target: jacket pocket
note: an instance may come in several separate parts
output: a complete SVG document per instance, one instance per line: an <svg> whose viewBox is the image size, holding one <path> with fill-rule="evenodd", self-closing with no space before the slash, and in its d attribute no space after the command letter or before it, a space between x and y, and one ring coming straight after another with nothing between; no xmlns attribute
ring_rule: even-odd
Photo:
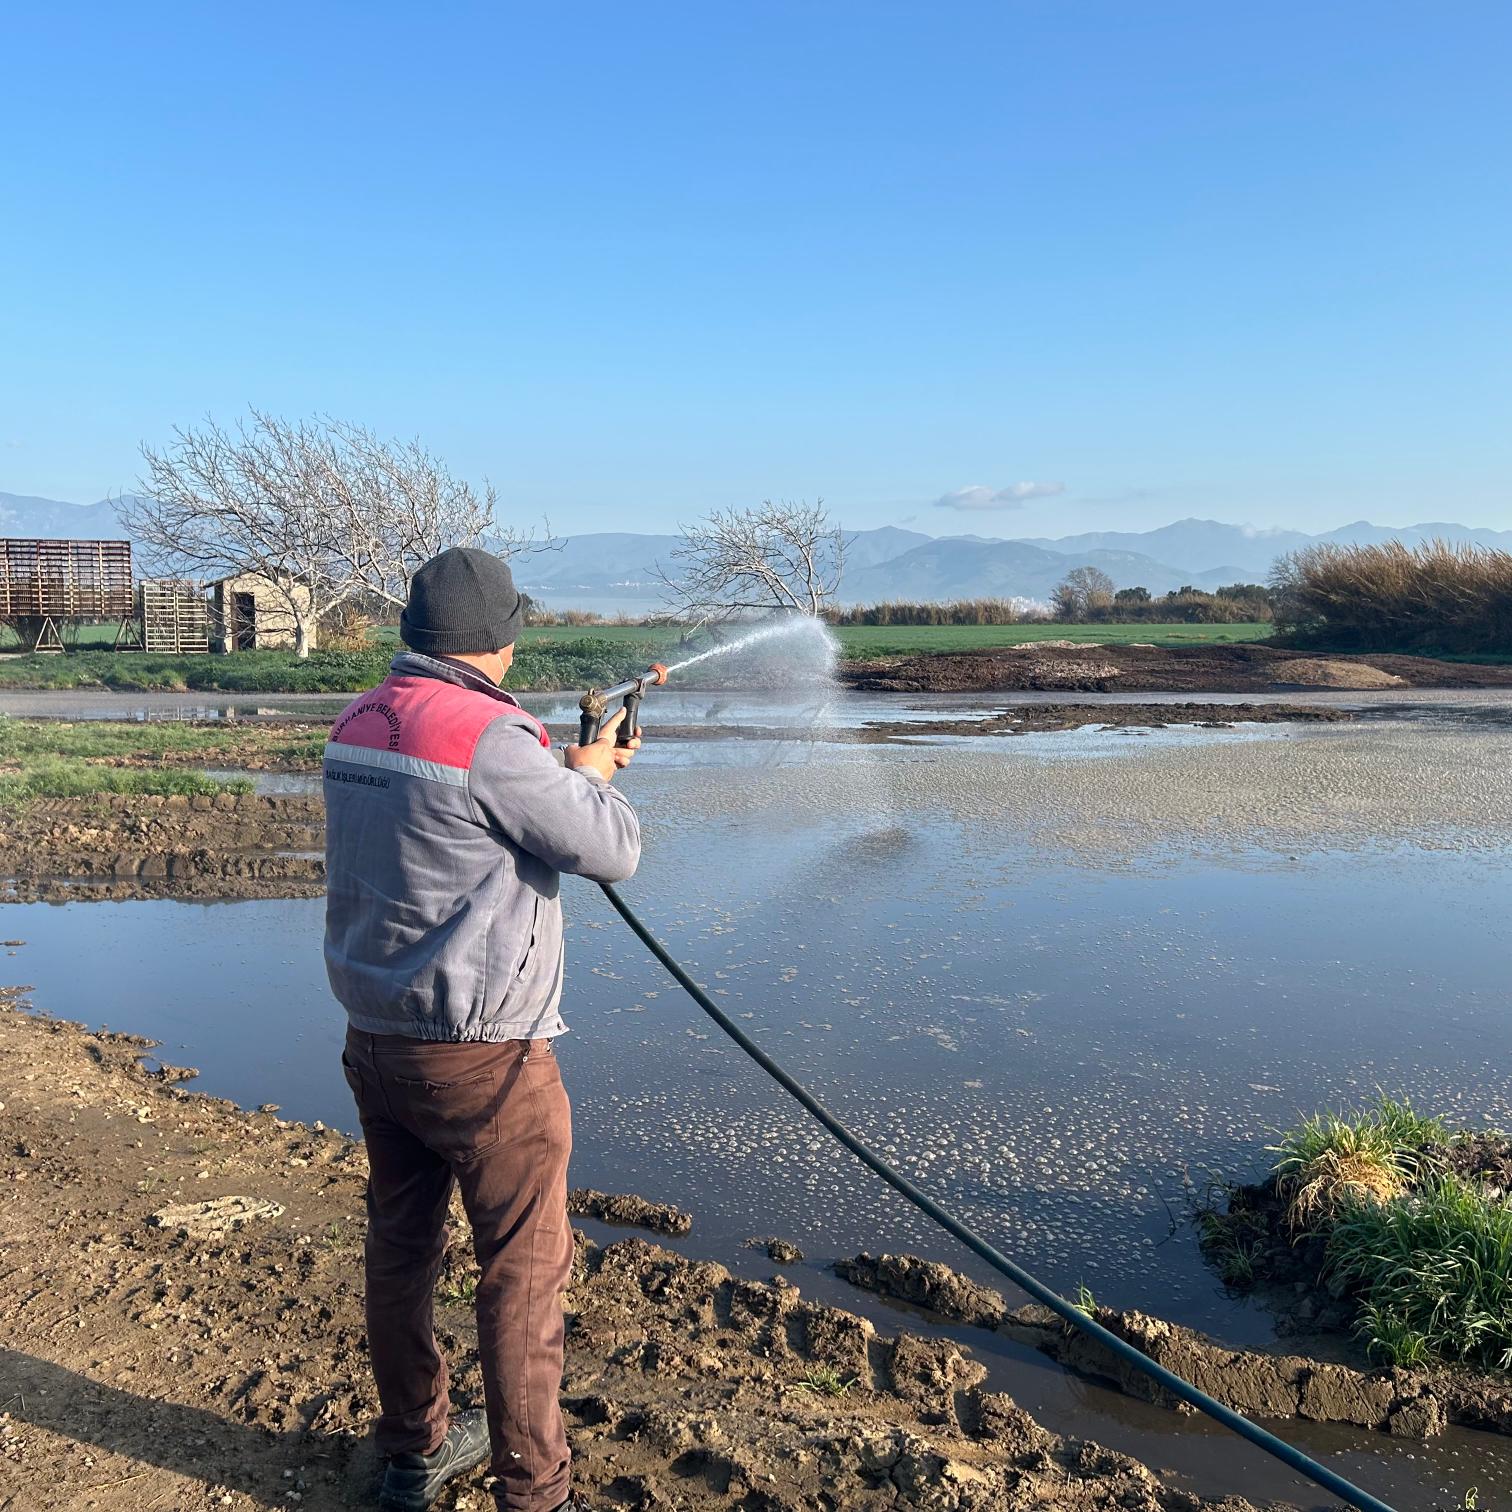
<svg viewBox="0 0 1512 1512"><path fill-rule="evenodd" d="M522 978L533 959L536 951L540 932L542 903L540 895L532 890L532 908L529 935L515 975L516 980Z"/></svg>
<svg viewBox="0 0 1512 1512"><path fill-rule="evenodd" d="M393 1116L432 1152L451 1163L467 1163L499 1145L500 1106L504 1092L501 1070L494 1068L444 1080L418 1078L396 1074L386 1076Z"/></svg>

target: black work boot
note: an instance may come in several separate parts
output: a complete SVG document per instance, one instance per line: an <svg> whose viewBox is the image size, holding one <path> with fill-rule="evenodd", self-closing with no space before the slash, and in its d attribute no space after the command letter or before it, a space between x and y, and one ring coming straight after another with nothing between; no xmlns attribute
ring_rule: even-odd
<svg viewBox="0 0 1512 1512"><path fill-rule="evenodd" d="M442 1442L432 1454L405 1453L392 1456L386 1468L378 1501L379 1512L426 1512L448 1482L474 1469L490 1457L490 1444L486 1416L482 1409L461 1412L451 1422Z"/></svg>

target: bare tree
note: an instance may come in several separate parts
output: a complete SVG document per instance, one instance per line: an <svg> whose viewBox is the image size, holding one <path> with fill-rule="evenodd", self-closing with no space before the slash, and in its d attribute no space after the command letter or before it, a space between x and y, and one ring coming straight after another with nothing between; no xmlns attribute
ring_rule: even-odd
<svg viewBox="0 0 1512 1512"><path fill-rule="evenodd" d="M1091 610L1104 609L1112 605L1115 589L1114 581L1108 574L1093 566L1083 566L1070 571L1051 593L1052 611L1057 619L1072 621L1083 618Z"/></svg>
<svg viewBox="0 0 1512 1512"><path fill-rule="evenodd" d="M763 611L786 611L818 616L837 591L843 571L846 535L831 519L822 502L776 503L769 500L756 508L715 511L698 524L682 527L682 542L671 552L668 566L656 566L668 617L700 624Z"/></svg>
<svg viewBox="0 0 1512 1512"><path fill-rule="evenodd" d="M164 574L213 580L252 573L266 580L292 628L297 656L307 656L320 621L353 599L403 604L414 569L447 546L484 543L505 556L549 544L531 534L496 530L494 489L461 482L418 441L387 442L360 426L324 417L293 423L254 409L230 431L207 419L202 426L177 428L172 443L161 449L142 446L146 470L135 495L120 501L120 514L127 531Z"/></svg>
<svg viewBox="0 0 1512 1512"><path fill-rule="evenodd" d="M534 536L496 527L496 492L486 481L480 490L452 475L446 464L418 441L386 442L364 427L335 421L327 423L343 459L341 484L345 495L340 530L333 541L334 568L357 582L367 598L402 606L407 600L411 576L426 560L452 545L484 545L504 556L516 555L539 544Z"/></svg>

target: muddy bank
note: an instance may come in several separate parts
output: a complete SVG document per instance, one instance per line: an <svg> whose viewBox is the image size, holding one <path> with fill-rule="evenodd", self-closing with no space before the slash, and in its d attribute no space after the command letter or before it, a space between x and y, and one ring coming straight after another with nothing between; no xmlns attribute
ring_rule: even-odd
<svg viewBox="0 0 1512 1512"><path fill-rule="evenodd" d="M871 723L859 734L872 740L934 735L981 736L1050 733L1094 726L1102 728L1162 728L1184 724L1209 729L1228 729L1239 723L1344 723L1356 717L1351 711L1324 706L1241 702L1229 704L1193 703L1119 703L1097 704L1053 703L1016 706L981 720Z"/></svg>
<svg viewBox="0 0 1512 1512"><path fill-rule="evenodd" d="M1481 666L1399 655L1331 656L1282 649L1261 643L1172 647L1132 645L1049 645L1042 643L969 652L931 653L841 664L838 675L844 687L873 692L1081 691L1086 692L1277 692L1293 687L1352 689L1391 687L1462 689L1512 686L1512 666Z"/></svg>
<svg viewBox="0 0 1512 1512"><path fill-rule="evenodd" d="M681 1236L691 1232L693 1225L692 1215L670 1203L652 1201L634 1194L612 1194L592 1189L576 1188L568 1192L568 1212L575 1216L588 1217L615 1224L637 1227L669 1236Z"/></svg>
<svg viewBox="0 0 1512 1512"><path fill-rule="evenodd" d="M1512 1380L1439 1370L1370 1369L1305 1357L1229 1349L1194 1331L1139 1313L1093 1306L1091 1315L1105 1328L1232 1409L1260 1418L1297 1418L1356 1426L1414 1440L1435 1437L1449 1424L1512 1435ZM1034 1346L1076 1372L1107 1382L1131 1396L1190 1412L1150 1378L1041 1306L1010 1310L1000 1294L940 1264L909 1256L863 1254L836 1262L836 1273L861 1288L926 1308L944 1318L993 1331Z"/></svg>
<svg viewBox="0 0 1512 1512"><path fill-rule="evenodd" d="M337 1509L363 1504L377 1471L368 1431L376 1407L366 1369L360 1274L365 1157L361 1146L318 1124L303 1126L187 1091L142 1069L143 1040L33 1018L0 1001L4 1131L0 1282L9 1301L0 1376L0 1505L36 1509ZM581 1488L601 1508L776 1512L911 1507L967 1512L1031 1505L1061 1512L1117 1507L1139 1512L1246 1511L1246 1501L1209 1502L1165 1485L1132 1458L1048 1433L1006 1396L981 1390L984 1369L951 1340L883 1335L851 1312L807 1302L791 1283L747 1281L632 1238L600 1248L580 1237L568 1308L568 1360L564 1391ZM439 1330L456 1367L453 1394L461 1406L482 1401L468 1282L474 1262L457 1234L438 1290ZM479 1512L488 1502L481 1477L453 1487L438 1506Z"/></svg>
<svg viewBox="0 0 1512 1512"><path fill-rule="evenodd" d="M1126 703L1082 704L1067 702L1020 705L983 718L912 720L874 720L857 727L818 725L808 727L750 724L657 725L646 720L647 739L689 741L746 740L790 741L807 740L838 744L873 745L941 736L963 737L1013 735L1066 731L1092 726L1104 728L1162 728L1177 725L1192 725L1210 729L1227 729L1238 723L1327 723L1348 721L1356 717L1352 711L1324 706L1250 702Z"/></svg>
<svg viewBox="0 0 1512 1512"><path fill-rule="evenodd" d="M240 898L317 896L324 888L324 813L320 798L221 793L216 795L172 796L106 794L83 798L37 800L6 813L0 840L0 901L60 900L70 898Z"/></svg>

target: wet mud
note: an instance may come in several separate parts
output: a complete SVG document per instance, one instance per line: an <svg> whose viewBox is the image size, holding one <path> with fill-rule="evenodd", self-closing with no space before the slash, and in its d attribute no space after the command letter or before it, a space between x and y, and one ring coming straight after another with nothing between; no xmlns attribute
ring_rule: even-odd
<svg viewBox="0 0 1512 1512"><path fill-rule="evenodd" d="M318 797L221 793L214 795L99 795L86 798L37 800L7 814L0 845L0 901L59 901L68 899L301 897L318 895L324 888L324 812Z"/></svg>
<svg viewBox="0 0 1512 1512"><path fill-rule="evenodd" d="M568 1212L574 1216L587 1217L610 1223L636 1227L668 1236L682 1236L691 1232L693 1225L692 1215L670 1203L652 1201L634 1194L614 1194L586 1188L575 1188L568 1192Z"/></svg>
<svg viewBox="0 0 1512 1512"><path fill-rule="evenodd" d="M147 1042L34 1017L0 1001L5 1136L0 1285L8 1299L6 1342L0 1352L0 1506L34 1509L272 1509L336 1512L370 1499L378 1467L369 1434L376 1407L367 1367L360 1278L366 1160L362 1146L319 1124L301 1125L191 1092L142 1069ZM1204 1499L1165 1483L1132 1457L1048 1432L1008 1396L983 1390L984 1367L953 1340L884 1333L849 1311L808 1301L791 1282L747 1280L633 1237L600 1248L579 1235L567 1307L568 1357L563 1392L579 1488L596 1508L778 1512L913 1507L955 1512L1034 1506L1060 1512L1121 1508L1134 1512L1247 1512L1247 1501ZM482 1402L465 1235L455 1232L438 1293L438 1333L454 1364L453 1399L460 1407ZM456 1481L436 1504L445 1512L480 1511L490 1501L483 1476Z"/></svg>
<svg viewBox="0 0 1512 1512"><path fill-rule="evenodd" d="M1297 1355L1230 1349L1194 1331L1144 1314L1093 1306L1089 1315L1115 1335L1230 1408L1254 1417L1345 1424L1418 1440L1433 1438L1450 1425L1512 1435L1512 1379L1480 1376L1468 1372L1364 1368ZM1095 1339L1069 1326L1048 1309L1036 1305L1010 1310L1000 1294L941 1264L909 1255L861 1255L836 1262L836 1273L861 1288L924 1308L944 1319L996 1332L1035 1347L1079 1374L1112 1384L1125 1394L1184 1412L1194 1411Z"/></svg>
<svg viewBox="0 0 1512 1512"><path fill-rule="evenodd" d="M883 745L938 737L1005 736L1066 731L1083 728L1162 728L1184 724L1209 729L1228 729L1239 723L1343 723L1356 717L1354 711L1327 706L1253 702L1123 703L1063 703L1023 704L983 718L911 720L873 720L856 727L820 724L809 727L716 724L653 726L647 732L658 739L688 741L741 740L808 740L851 745Z"/></svg>

